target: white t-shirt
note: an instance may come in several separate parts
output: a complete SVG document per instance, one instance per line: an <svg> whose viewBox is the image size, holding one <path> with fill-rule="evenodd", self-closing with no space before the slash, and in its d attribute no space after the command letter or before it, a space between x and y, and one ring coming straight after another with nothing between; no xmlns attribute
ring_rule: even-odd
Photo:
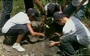
<svg viewBox="0 0 90 56"><path fill-rule="evenodd" d="M20 12L14 16L6 22L2 29L2 33L7 33L9 29L13 26L17 24L24 24L31 23L28 16L26 16L28 15L23 12Z"/></svg>
<svg viewBox="0 0 90 56"><path fill-rule="evenodd" d="M83 45L88 44L89 42L90 45L90 32L89 31L83 23L79 20L73 16L71 16L69 21L67 22L63 28L63 34L67 34L72 35L70 34L75 34L77 37L78 42ZM87 43L87 42L88 42L88 43Z"/></svg>
<svg viewBox="0 0 90 56"><path fill-rule="evenodd" d="M82 1L83 0L72 0L72 5L75 6L79 6ZM86 5L89 1L90 0L88 0L82 5Z"/></svg>

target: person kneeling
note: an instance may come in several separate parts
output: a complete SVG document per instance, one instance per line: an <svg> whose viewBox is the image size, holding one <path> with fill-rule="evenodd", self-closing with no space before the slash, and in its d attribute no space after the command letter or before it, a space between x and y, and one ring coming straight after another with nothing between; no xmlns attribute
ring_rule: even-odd
<svg viewBox="0 0 90 56"><path fill-rule="evenodd" d="M19 51L25 51L25 50L20 44L21 41L24 37L26 33L31 32L29 33L33 36L45 36L43 33L37 32L34 31L31 23L31 18L34 17L35 18L37 13L36 12L34 9L30 8L27 13L27 14L23 12L20 12L18 13L6 22L2 29L2 33L3 33L7 35L18 35L16 42L14 43L12 47Z"/></svg>
<svg viewBox="0 0 90 56"><path fill-rule="evenodd" d="M79 20L75 17L74 16L70 16L68 19L67 15L64 14L59 12L55 12L53 16L55 18L55 22L59 24L64 26L63 29L63 36L60 37L60 41L56 42L52 41L50 45L50 46L54 46L55 45L60 44L60 47L61 51L65 53L65 56L70 56L75 54L77 52L75 51L79 49L79 47L85 47L89 45L90 43L90 33L86 26Z"/></svg>

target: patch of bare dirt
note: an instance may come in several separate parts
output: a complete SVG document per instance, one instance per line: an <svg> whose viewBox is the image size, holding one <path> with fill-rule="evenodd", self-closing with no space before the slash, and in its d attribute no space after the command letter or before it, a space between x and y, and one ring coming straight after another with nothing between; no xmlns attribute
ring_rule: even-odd
<svg viewBox="0 0 90 56"><path fill-rule="evenodd" d="M11 47L13 46L10 46L3 44L4 37L2 36L0 36L0 56L54 56L58 55L57 52L59 49L56 47L54 47L50 48L49 45L49 41L48 40L44 40L44 41L31 44L30 43L22 45L26 50L25 52L19 52L16 50Z"/></svg>

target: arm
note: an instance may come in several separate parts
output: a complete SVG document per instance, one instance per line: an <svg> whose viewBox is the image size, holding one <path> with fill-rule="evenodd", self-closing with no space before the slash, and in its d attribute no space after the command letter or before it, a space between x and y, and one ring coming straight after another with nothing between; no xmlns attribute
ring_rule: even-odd
<svg viewBox="0 0 90 56"><path fill-rule="evenodd" d="M54 45L60 44L59 40L58 42L51 41L50 46L51 47L56 46Z"/></svg>
<svg viewBox="0 0 90 56"><path fill-rule="evenodd" d="M60 44L60 41L55 41L54 40L50 41L51 43L50 42L50 47L52 47L58 44ZM62 34L56 33L55 32L56 35L61 36L62 36ZM56 38L56 37L55 36L55 38Z"/></svg>
<svg viewBox="0 0 90 56"><path fill-rule="evenodd" d="M42 11L44 8L41 2L39 1L41 0L34 0L37 5L41 8Z"/></svg>
<svg viewBox="0 0 90 56"><path fill-rule="evenodd" d="M62 14L62 7L63 6L59 5L59 9Z"/></svg>
<svg viewBox="0 0 90 56"><path fill-rule="evenodd" d="M58 36L62 36L64 34L60 33L56 33L58 32L54 33L58 35Z"/></svg>
<svg viewBox="0 0 90 56"><path fill-rule="evenodd" d="M78 7L77 8L77 12L81 7L87 0L82 0L82 1Z"/></svg>
<svg viewBox="0 0 90 56"><path fill-rule="evenodd" d="M32 27L31 23L28 23L27 25L29 29L32 36L45 36L43 33L35 32Z"/></svg>

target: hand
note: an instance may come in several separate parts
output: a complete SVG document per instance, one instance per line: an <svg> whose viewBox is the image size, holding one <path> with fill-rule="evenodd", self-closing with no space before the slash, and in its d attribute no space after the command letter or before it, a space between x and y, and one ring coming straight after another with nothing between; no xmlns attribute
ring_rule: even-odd
<svg viewBox="0 0 90 56"><path fill-rule="evenodd" d="M54 45L61 43L59 42L49 41L51 42L50 47L56 46Z"/></svg>
<svg viewBox="0 0 90 56"><path fill-rule="evenodd" d="M42 33L39 33L41 34L39 35L44 37L46 35Z"/></svg>

